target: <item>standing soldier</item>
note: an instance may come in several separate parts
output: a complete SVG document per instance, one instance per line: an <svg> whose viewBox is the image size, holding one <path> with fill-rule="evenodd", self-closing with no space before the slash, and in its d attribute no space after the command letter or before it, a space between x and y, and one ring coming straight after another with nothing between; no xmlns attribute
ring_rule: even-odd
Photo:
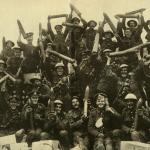
<svg viewBox="0 0 150 150"><path fill-rule="evenodd" d="M83 115L83 112L80 106L79 97L75 96L73 96L72 101L72 108L69 112L68 110L67 117L69 122L70 128L70 132L73 139L73 146L77 146L75 145L80 144L86 149L88 149L89 143L89 141L87 133L87 123L88 119L87 117Z"/></svg>
<svg viewBox="0 0 150 150"><path fill-rule="evenodd" d="M27 44L26 44L21 41L21 33L20 33L17 43L19 47L20 47L23 52L24 59L23 63L22 68L21 67L23 73L33 73L39 71L40 60L39 51L38 47L33 46L32 41L33 43L33 33L31 32L27 33L26 32L26 36Z"/></svg>
<svg viewBox="0 0 150 150"><path fill-rule="evenodd" d="M115 50L119 47L118 46L117 42L113 41L114 34L109 30L108 30L104 32L103 33L102 35L104 36L100 37L100 44L103 51L106 49L110 49L112 51L117 51Z"/></svg>
<svg viewBox="0 0 150 150"><path fill-rule="evenodd" d="M90 20L88 23L88 27L89 27L85 32L83 37L85 40L86 46L88 50L92 51L94 43L96 32L96 30L94 29L97 25L97 24L94 20Z"/></svg>
<svg viewBox="0 0 150 150"><path fill-rule="evenodd" d="M81 27L72 27L69 32L70 35L69 39L70 37L69 41L70 39L70 48L69 48L71 55L71 57L76 59L77 60L78 60L80 53L80 42L81 44L83 34L87 27L87 25L86 21L85 21L81 19L82 23L83 23L83 27L79 28ZM76 17L74 17L73 19L72 17L71 23L75 25L79 25L80 23L80 19Z"/></svg>
<svg viewBox="0 0 150 150"><path fill-rule="evenodd" d="M140 100L138 101L136 96L134 94L130 93L128 93L125 98L126 103L126 107L123 109L122 114L122 119L123 121L122 128L125 140L130 140L137 141L146 142L147 138L148 135L145 133L148 133L149 125L150 121L149 117L145 114L142 108L142 102Z"/></svg>
<svg viewBox="0 0 150 150"><path fill-rule="evenodd" d="M1 54L1 59L5 60L6 62L8 58L14 56L14 53L12 48L13 48L15 44L13 44L15 43L9 40L7 41L6 41L5 45L6 45L2 51Z"/></svg>
<svg viewBox="0 0 150 150"><path fill-rule="evenodd" d="M9 58L6 63L7 63L7 71L14 75L16 75L20 66L21 63L23 59L21 57L21 49L19 47L15 47L13 48L14 52L14 56Z"/></svg>
<svg viewBox="0 0 150 150"><path fill-rule="evenodd" d="M62 32L63 26L61 25L57 25L55 26L56 34L54 34L51 27L50 20L51 19L49 16L48 21L48 32L50 35L52 39L53 43L55 46L55 50L60 53L66 55L68 55L68 50L65 40L67 35L67 31L66 33L67 29L64 33Z"/></svg>
<svg viewBox="0 0 150 150"><path fill-rule="evenodd" d="M39 94L35 91L31 91L29 94L29 99L27 104L25 104L22 110L22 122L25 130L34 130L39 129L37 128L43 129L45 114L45 106L43 104L39 103Z"/></svg>

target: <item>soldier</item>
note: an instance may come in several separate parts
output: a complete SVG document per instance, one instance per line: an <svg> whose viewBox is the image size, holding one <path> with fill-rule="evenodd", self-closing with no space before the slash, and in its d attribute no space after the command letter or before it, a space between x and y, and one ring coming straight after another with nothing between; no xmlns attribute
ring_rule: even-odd
<svg viewBox="0 0 150 150"><path fill-rule="evenodd" d="M134 94L130 93L128 93L125 98L126 103L126 107L125 107L122 112L122 116L123 122L122 127L123 133L124 131L125 140L129 140L145 142L147 140L147 136L149 136L145 133L148 133L149 125L150 121L147 115L145 115L144 111L143 111L141 102L137 100L137 98Z"/></svg>
<svg viewBox="0 0 150 150"><path fill-rule="evenodd" d="M31 73L39 71L40 60L39 51L39 47L37 47L33 46L32 41L33 43L33 33L31 32L27 33L26 36L27 44L23 43L21 40L21 32L20 34L18 38L18 39L17 43L19 47L20 47L23 52L24 60L22 66L22 72L25 73Z"/></svg>
<svg viewBox="0 0 150 150"><path fill-rule="evenodd" d="M7 65L7 71L14 75L16 75L21 64L21 63L23 60L21 57L21 49L19 47L15 47L13 48L14 52L14 56L9 58L6 63Z"/></svg>
<svg viewBox="0 0 150 150"><path fill-rule="evenodd" d="M37 128L43 129L45 114L45 106L43 104L39 103L39 94L35 91L31 91L29 94L29 99L27 104L25 104L22 110L22 123L24 127L24 129L28 131L29 130L34 130L39 129Z"/></svg>
<svg viewBox="0 0 150 150"><path fill-rule="evenodd" d="M117 51L115 50L119 47L118 46L117 42L116 42L112 40L114 36L114 35L110 30L106 30L108 31L102 32L103 33L99 35L101 35L100 38L100 43L102 50L102 51L106 49L109 49L113 51Z"/></svg>
<svg viewBox="0 0 150 150"><path fill-rule="evenodd" d="M34 90L38 92L40 94L39 97L39 102L45 105L46 106L47 106L49 97L50 97L50 89L47 84L42 84L42 80L40 74L36 74L34 75L30 78L30 82L32 83L31 87L32 86L30 90Z"/></svg>
<svg viewBox="0 0 150 150"><path fill-rule="evenodd" d="M62 100L64 104L65 111L69 110L71 106L70 96L69 85L69 77L65 75L64 65L61 61L59 64L58 62L55 66L56 71L55 72L53 76L53 79L52 84L56 98L57 98L60 99L58 98L62 99Z"/></svg>
<svg viewBox="0 0 150 150"><path fill-rule="evenodd" d="M69 34L70 38L69 36L70 44L69 42L70 47L69 50L71 54L71 57L76 59L77 61L80 54L80 43L82 40L82 38L83 34L87 27L87 24L85 20L81 19L81 20L83 24L83 28L81 27L82 28L75 27L71 28L69 32L70 36ZM77 25L81 24L80 23L80 19L76 17L74 17L73 19L72 17L71 23Z"/></svg>
<svg viewBox="0 0 150 150"><path fill-rule="evenodd" d="M54 50L54 45L52 43L48 43L47 45L46 54L46 60L44 64L44 67L43 68L45 72L45 76L48 81L51 82L53 81L53 72L55 72L55 66L59 61L60 63L60 59L57 57L49 53L49 50ZM47 69L48 68L50 69Z"/></svg>
<svg viewBox="0 0 150 150"><path fill-rule="evenodd" d="M62 145L66 150L69 149L69 144L70 146L69 139L69 132L68 134L69 126L68 121L66 117L66 113L63 110L63 102L61 100L57 99L54 102L54 112L49 108L48 107L47 114L47 118L45 122L44 130L50 135L51 139L59 140ZM51 105L53 105L51 101L50 108L51 107L52 107Z"/></svg>
<svg viewBox="0 0 150 150"><path fill-rule="evenodd" d="M92 51L94 43L96 32L96 30L94 29L97 25L97 24L94 20L90 20L88 23L88 27L89 27L84 33L83 37L85 40L86 46L88 50Z"/></svg>
<svg viewBox="0 0 150 150"><path fill-rule="evenodd" d="M149 77L150 71L150 55L146 55L143 59L140 60L138 66L137 66L135 71L134 78L137 84L137 86L140 92L142 98L145 99L149 99L150 97L150 84L149 79L150 75Z"/></svg>
<svg viewBox="0 0 150 150"><path fill-rule="evenodd" d="M20 107L19 97L14 93L14 94L9 96L8 99L8 107L6 111L6 116L5 121L1 126L1 128L4 129L2 130L6 132L6 134L13 134L18 130L22 127L21 126L20 119L21 119L19 107Z"/></svg>
<svg viewBox="0 0 150 150"><path fill-rule="evenodd" d="M6 61L7 61L8 58L14 56L14 53L12 48L13 48L15 44L13 44L15 43L10 40L9 40L7 41L6 41L5 45L6 45L2 51L1 54L2 59Z"/></svg>
<svg viewBox="0 0 150 150"><path fill-rule="evenodd" d="M86 127L88 119L87 117L83 115L83 112L80 107L79 97L77 96L73 96L72 101L72 108L69 112L68 110L67 117L69 122L70 128L71 137L73 138L73 146L77 146L75 145L79 144L84 147L82 148L84 149L88 149L89 143L89 141L87 131L87 125Z"/></svg>
<svg viewBox="0 0 150 150"><path fill-rule="evenodd" d="M96 97L96 109L92 110L89 117L88 127L88 131L89 133L92 137L90 138L94 138L94 144L93 149L95 150L104 149L109 150L113 149L112 144L112 139L113 133L117 133L116 134L115 136L119 136L119 131L120 133L119 126L120 122L120 115L111 107L109 107L108 98L108 96L103 92L104 93L100 92L102 93L98 93ZM118 128L115 128L114 124L117 120L117 126ZM121 137L117 137L118 139ZM120 140L116 141L119 142L119 141Z"/></svg>
<svg viewBox="0 0 150 150"><path fill-rule="evenodd" d="M67 44L66 44L65 40L68 33L66 29L65 29L64 33L62 32L63 26L61 25L57 25L55 26L56 34L54 34L51 27L50 20L51 19L49 16L48 21L48 32L50 35L52 39L53 43L55 46L55 50L60 53L65 55L69 55L68 52Z"/></svg>
<svg viewBox="0 0 150 150"><path fill-rule="evenodd" d="M142 14L142 12L140 12L138 19L138 23L136 20L132 20L132 19L127 22L127 26L129 27L126 27L125 22L126 24L126 18L123 18L122 22L123 26L124 31L125 30L127 29L125 28L129 28L132 33L133 38L134 38L136 43L139 44L143 43L142 40L141 36L144 24L144 18Z"/></svg>

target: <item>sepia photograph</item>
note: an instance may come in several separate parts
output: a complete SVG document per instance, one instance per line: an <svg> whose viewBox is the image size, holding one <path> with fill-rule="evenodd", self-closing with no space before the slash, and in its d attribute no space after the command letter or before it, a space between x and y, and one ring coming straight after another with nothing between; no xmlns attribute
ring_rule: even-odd
<svg viewBox="0 0 150 150"><path fill-rule="evenodd" d="M0 141L0 150L150 150L150 15L150 0L45 0L0 0L0 11L1 17L0 28L1 32L0 37Z"/></svg>

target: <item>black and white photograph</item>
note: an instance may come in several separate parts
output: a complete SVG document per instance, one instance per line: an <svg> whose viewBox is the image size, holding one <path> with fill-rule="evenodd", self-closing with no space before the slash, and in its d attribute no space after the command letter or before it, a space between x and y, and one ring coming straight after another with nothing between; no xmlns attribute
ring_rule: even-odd
<svg viewBox="0 0 150 150"><path fill-rule="evenodd" d="M1 0L0 3L0 71L0 150L150 150L150 14L150 0L25 0Z"/></svg>

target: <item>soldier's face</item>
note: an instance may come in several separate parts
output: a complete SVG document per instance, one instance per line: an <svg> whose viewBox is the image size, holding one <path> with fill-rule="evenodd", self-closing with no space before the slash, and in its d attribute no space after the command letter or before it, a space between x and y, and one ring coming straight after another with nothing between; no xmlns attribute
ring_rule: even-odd
<svg viewBox="0 0 150 150"><path fill-rule="evenodd" d="M33 36L30 36L26 38L26 39L28 43L32 43L33 41Z"/></svg>
<svg viewBox="0 0 150 150"><path fill-rule="evenodd" d="M14 53L15 57L20 58L21 54L21 51L15 51Z"/></svg>
<svg viewBox="0 0 150 150"><path fill-rule="evenodd" d="M59 33L57 34L62 33L62 28L58 28L57 30L56 28L56 32Z"/></svg>
<svg viewBox="0 0 150 150"><path fill-rule="evenodd" d="M55 109L56 113L59 114L61 113L62 109L62 104L56 104Z"/></svg>
<svg viewBox="0 0 150 150"><path fill-rule="evenodd" d="M136 25L134 22L130 22L129 26L131 27L129 28L135 28L136 26Z"/></svg>
<svg viewBox="0 0 150 150"><path fill-rule="evenodd" d="M5 65L4 64L0 64L0 72L3 72L5 69Z"/></svg>
<svg viewBox="0 0 150 150"><path fill-rule="evenodd" d="M126 68L122 68L121 71L121 77L126 78L128 74L128 69Z"/></svg>
<svg viewBox="0 0 150 150"><path fill-rule="evenodd" d="M95 23L93 22L90 23L90 28L94 28L95 27Z"/></svg>
<svg viewBox="0 0 150 150"><path fill-rule="evenodd" d="M127 38L130 38L132 33L130 30L125 30L124 33Z"/></svg>
<svg viewBox="0 0 150 150"><path fill-rule="evenodd" d="M77 99L73 99L72 102L72 106L74 109L78 109L79 107L79 100Z"/></svg>
<svg viewBox="0 0 150 150"><path fill-rule="evenodd" d="M73 24L78 25L79 25L80 21L76 20L74 20Z"/></svg>
<svg viewBox="0 0 150 150"><path fill-rule="evenodd" d="M57 74L60 76L63 75L64 71L63 67L57 67L56 72L57 70Z"/></svg>
<svg viewBox="0 0 150 150"><path fill-rule="evenodd" d="M10 104L9 105L12 110L16 110L16 109L18 105L16 102L10 102Z"/></svg>
<svg viewBox="0 0 150 150"><path fill-rule="evenodd" d="M105 33L104 37L106 38L104 39L111 39L112 37L111 33Z"/></svg>
<svg viewBox="0 0 150 150"><path fill-rule="evenodd" d="M35 105L38 103L39 98L37 94L33 94L31 97L31 103Z"/></svg>
<svg viewBox="0 0 150 150"><path fill-rule="evenodd" d="M6 46L9 48L12 48L13 46L14 45L10 42L8 42Z"/></svg>
<svg viewBox="0 0 150 150"><path fill-rule="evenodd" d="M104 108L106 104L106 97L102 95L98 95L96 102L97 107L100 108Z"/></svg>
<svg viewBox="0 0 150 150"><path fill-rule="evenodd" d="M34 80L34 85L39 86L41 85L41 81L39 80Z"/></svg>
<svg viewBox="0 0 150 150"><path fill-rule="evenodd" d="M136 102L133 100L127 100L126 102L128 109L134 109L136 105Z"/></svg>

